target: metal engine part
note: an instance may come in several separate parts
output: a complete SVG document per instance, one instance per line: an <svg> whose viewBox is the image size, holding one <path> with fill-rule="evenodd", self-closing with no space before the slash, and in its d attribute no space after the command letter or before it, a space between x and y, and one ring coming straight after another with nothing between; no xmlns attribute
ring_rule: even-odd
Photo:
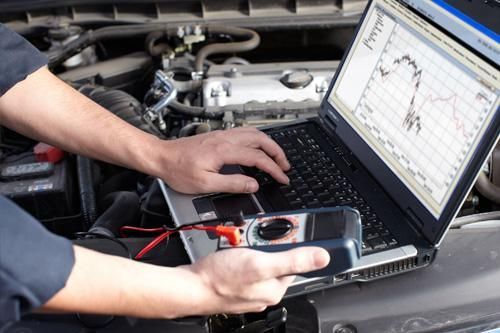
<svg viewBox="0 0 500 333"><path fill-rule="evenodd" d="M289 103L304 103L311 108L317 108L328 89L329 84L338 65L338 61L317 61L312 62L271 63L261 64L237 64L215 65L210 66L203 84L203 105L207 107L218 106L236 106L240 107L248 103L252 105L253 110L262 104L262 109L266 109L270 104Z"/></svg>

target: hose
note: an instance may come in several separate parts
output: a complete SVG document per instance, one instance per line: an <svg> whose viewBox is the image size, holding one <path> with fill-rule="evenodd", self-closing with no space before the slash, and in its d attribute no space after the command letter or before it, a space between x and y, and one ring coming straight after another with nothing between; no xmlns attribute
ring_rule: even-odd
<svg viewBox="0 0 500 333"><path fill-rule="evenodd" d="M89 232L107 235L113 237L119 237L119 230L122 225L133 225L140 208L139 197L135 192L123 191L109 193L103 200L103 206L107 208L102 215L98 218L92 226Z"/></svg>
<svg viewBox="0 0 500 333"><path fill-rule="evenodd" d="M163 134L158 130L156 126L142 117L143 112L143 108L140 102L132 96L125 92L120 90L109 90L103 87L98 87L87 85L80 88L79 91L117 116L132 125L146 132L154 135L163 139Z"/></svg>
<svg viewBox="0 0 500 333"><path fill-rule="evenodd" d="M464 216L457 218L452 222L451 227L455 229L463 226L480 222L495 220L499 220L500 218L500 211L491 211L493 212L489 212L477 214L472 215Z"/></svg>
<svg viewBox="0 0 500 333"><path fill-rule="evenodd" d="M175 100L169 104L169 108L170 108L175 112L179 113L193 117L200 117L212 119L218 119L223 118L224 112L218 111L209 111L206 107L190 106L181 103Z"/></svg>
<svg viewBox="0 0 500 333"><path fill-rule="evenodd" d="M77 176L79 184L80 192L80 198L83 221L87 231L93 224L96 219L97 215L96 197L93 185L92 168L92 164L91 159L86 157L78 155L76 159L77 161Z"/></svg>
<svg viewBox="0 0 500 333"><path fill-rule="evenodd" d="M213 54L224 53L232 53L249 51L255 49L260 43L260 37L255 31L242 28L222 26L207 26L207 32L213 34L225 34L241 38L246 38L247 40L238 42L222 43L208 44L210 45L205 46L198 51L195 61L195 68L196 72L203 72L203 64L207 57Z"/></svg>
<svg viewBox="0 0 500 333"><path fill-rule="evenodd" d="M96 30L88 30L82 33L78 38L55 50L47 52L49 67L53 68L61 64L72 56L81 51L90 45L106 39L115 39L135 37L144 35L154 31L163 31L168 35L175 34L176 30L171 28L167 28L166 24L153 23L155 24L152 24L121 25L101 28Z"/></svg>
<svg viewBox="0 0 500 333"><path fill-rule="evenodd" d="M488 178L484 172L481 172L476 182L475 187L479 193L483 195L486 198L492 201L497 204L500 204L500 187L499 187L491 182Z"/></svg>
<svg viewBox="0 0 500 333"><path fill-rule="evenodd" d="M145 47L147 52L153 57L157 57L165 53L169 53L174 51L170 47L167 43L160 43L156 44L158 40L164 37L167 37L167 34L163 31L154 31L150 33L146 36L145 43Z"/></svg>
<svg viewBox="0 0 500 333"><path fill-rule="evenodd" d="M157 23L146 24L121 25L101 28L96 30L89 30L85 31L77 38L69 42L58 49L47 52L49 67L53 68L61 64L68 59L88 46L107 39L117 39L134 37L143 35L158 31L152 38L162 33L162 36L175 36L178 30L169 27L165 24ZM238 52L242 52L251 50L257 47L260 43L260 36L254 31L242 28L219 26L211 26L209 25L205 27L209 33L218 34L228 34L236 37L247 38L248 41L227 43L218 43L205 46L198 53L196 57L196 71L202 71L204 62L209 55L217 53ZM156 52L163 46L153 51ZM153 44L155 39L152 39Z"/></svg>

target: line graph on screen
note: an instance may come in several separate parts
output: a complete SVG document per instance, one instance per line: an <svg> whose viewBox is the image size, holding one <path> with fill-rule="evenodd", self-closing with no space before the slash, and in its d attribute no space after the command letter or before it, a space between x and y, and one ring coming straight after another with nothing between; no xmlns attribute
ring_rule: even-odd
<svg viewBox="0 0 500 333"><path fill-rule="evenodd" d="M376 139L398 162L411 175L430 192L434 189L447 188L457 172L485 120L487 114L495 100L495 95L473 76L467 74L454 63L427 43L424 43L406 28L396 24L372 73L358 106L353 113ZM428 187L430 181L433 185Z"/></svg>

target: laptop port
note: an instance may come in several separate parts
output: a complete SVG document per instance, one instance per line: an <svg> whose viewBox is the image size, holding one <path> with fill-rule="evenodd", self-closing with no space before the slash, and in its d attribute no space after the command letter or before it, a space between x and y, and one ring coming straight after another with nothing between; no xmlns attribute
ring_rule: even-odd
<svg viewBox="0 0 500 333"><path fill-rule="evenodd" d="M356 273L351 273L351 279L355 279L360 277L363 275L359 272L354 272Z"/></svg>
<svg viewBox="0 0 500 333"><path fill-rule="evenodd" d="M346 274L339 274L334 277L334 281L337 282L346 281L348 279L348 275Z"/></svg>

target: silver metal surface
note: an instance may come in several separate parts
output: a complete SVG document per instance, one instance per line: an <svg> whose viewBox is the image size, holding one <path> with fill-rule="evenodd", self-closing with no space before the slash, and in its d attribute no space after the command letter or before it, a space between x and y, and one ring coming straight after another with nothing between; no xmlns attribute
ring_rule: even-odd
<svg viewBox="0 0 500 333"><path fill-rule="evenodd" d="M242 105L250 102L256 103L281 102L287 101L292 102L315 101L319 105L327 90L334 73L339 63L338 61L318 61L314 62L272 63L242 65L238 64L212 65L209 70L203 84L203 100L204 106ZM293 80L305 75L312 76L312 81L304 86L297 88L290 88L280 81L288 79Z"/></svg>

